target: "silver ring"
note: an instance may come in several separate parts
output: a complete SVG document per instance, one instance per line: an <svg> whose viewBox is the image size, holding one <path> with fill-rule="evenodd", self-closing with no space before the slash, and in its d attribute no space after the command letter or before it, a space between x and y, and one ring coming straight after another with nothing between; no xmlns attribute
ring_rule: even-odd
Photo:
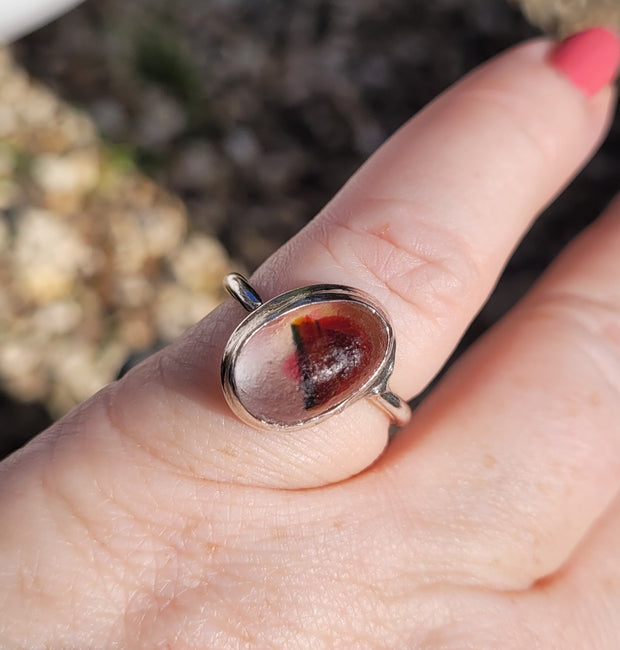
<svg viewBox="0 0 620 650"><path fill-rule="evenodd" d="M221 365L221 378L224 395L232 411L244 422L262 429L292 430L314 425L362 398L369 398L389 415L394 426L404 426L412 416L408 404L389 390L388 383L394 366L395 344L392 325L387 315L371 296L353 287L326 284L309 286L287 292L265 302L242 275L234 273L225 277L224 284L229 293L250 313L232 333L225 348Z"/></svg>

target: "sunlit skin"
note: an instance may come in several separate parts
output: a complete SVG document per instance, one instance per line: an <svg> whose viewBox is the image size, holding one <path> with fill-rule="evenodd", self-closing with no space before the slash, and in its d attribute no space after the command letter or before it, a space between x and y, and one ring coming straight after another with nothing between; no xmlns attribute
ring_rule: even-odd
<svg viewBox="0 0 620 650"><path fill-rule="evenodd" d="M388 447L388 416L365 400L315 427L287 434L254 430L238 421L226 405L219 381L219 362L228 336L245 314L231 299L170 346L97 395L3 463L0 474L0 647L29 649L370 648L448 650L615 650L620 647L620 282L620 201L568 249L519 306L458 362ZM408 398L420 392L438 371L491 290L514 246L537 214L590 157L607 130L615 101L611 86L587 96L549 64L550 43L539 41L521 46L475 71L407 124L356 175L306 229L268 260L250 280L264 299L303 285L334 282L369 292L391 316L398 344L392 390Z"/></svg>

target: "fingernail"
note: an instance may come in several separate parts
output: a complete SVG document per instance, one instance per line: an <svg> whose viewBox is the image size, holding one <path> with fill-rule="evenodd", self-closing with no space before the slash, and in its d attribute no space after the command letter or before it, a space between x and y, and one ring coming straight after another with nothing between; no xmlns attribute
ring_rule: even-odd
<svg viewBox="0 0 620 650"><path fill-rule="evenodd" d="M617 35L607 29L598 27L587 30L574 35L558 44L551 54L550 59L552 65L567 77L578 88L587 96L593 96L610 83L616 76L620 62L620 42Z"/></svg>

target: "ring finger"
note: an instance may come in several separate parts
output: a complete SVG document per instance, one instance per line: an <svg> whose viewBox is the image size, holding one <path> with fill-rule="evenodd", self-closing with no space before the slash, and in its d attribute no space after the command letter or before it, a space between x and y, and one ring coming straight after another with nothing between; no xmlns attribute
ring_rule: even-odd
<svg viewBox="0 0 620 650"><path fill-rule="evenodd" d="M516 48L470 75L412 120L375 155L306 229L263 265L252 281L265 299L291 288L322 282L348 284L369 292L382 303L394 321L398 347L392 387L407 398L420 391L439 369L491 289L509 253L530 222L582 164L599 141L608 121L612 95L608 88L592 97L570 81L550 64L550 43L540 41ZM110 395L115 426L160 457L208 478L289 487L319 485L343 479L364 469L381 453L387 438L386 416L370 404L361 402L319 426L291 435L259 433L235 421L220 395L218 359L227 336L241 316L241 308L228 303L207 318L172 347L132 373ZM616 67L608 60L601 89ZM592 58L595 49L582 52L582 59Z"/></svg>

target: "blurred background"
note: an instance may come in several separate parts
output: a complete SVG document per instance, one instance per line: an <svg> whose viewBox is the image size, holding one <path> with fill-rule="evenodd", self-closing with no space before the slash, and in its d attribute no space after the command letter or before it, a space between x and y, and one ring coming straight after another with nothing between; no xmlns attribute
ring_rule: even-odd
<svg viewBox="0 0 620 650"><path fill-rule="evenodd" d="M89 0L51 24L0 51L0 455L6 454L117 376L123 366L171 340L222 300L221 279L231 268L250 272L310 219L375 148L405 120L446 87L488 57L538 31L524 18L517 5L495 0ZM586 170L538 222L510 262L499 287L464 339L461 350L494 322L523 294L558 251L602 209L619 187L620 125L617 120L610 138ZM564 33L589 22L584 1L523 0L531 20L548 30ZM608 10L618 12L617 1L592 3L598 24Z"/></svg>

